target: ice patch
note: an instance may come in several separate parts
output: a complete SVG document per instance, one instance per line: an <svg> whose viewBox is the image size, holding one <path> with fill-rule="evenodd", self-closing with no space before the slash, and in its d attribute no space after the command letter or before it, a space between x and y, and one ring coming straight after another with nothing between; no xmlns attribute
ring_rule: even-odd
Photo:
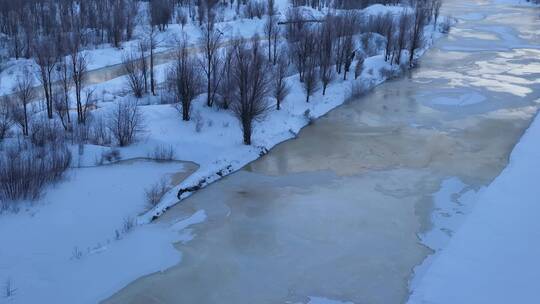
<svg viewBox="0 0 540 304"><path fill-rule="evenodd" d="M478 21L484 19L486 16L484 14L478 13L466 13L468 14L461 15L456 18L461 19L469 21Z"/></svg>
<svg viewBox="0 0 540 304"><path fill-rule="evenodd" d="M321 297L309 297L310 300L309 300L308 304L355 304L352 302L348 302L350 301L344 302L336 300L329 299Z"/></svg>
<svg viewBox="0 0 540 304"><path fill-rule="evenodd" d="M458 97L447 97L443 96L434 98L431 103L434 105L455 106L466 106L480 103L485 101L487 99L484 95L474 92L473 93L469 93L457 96Z"/></svg>

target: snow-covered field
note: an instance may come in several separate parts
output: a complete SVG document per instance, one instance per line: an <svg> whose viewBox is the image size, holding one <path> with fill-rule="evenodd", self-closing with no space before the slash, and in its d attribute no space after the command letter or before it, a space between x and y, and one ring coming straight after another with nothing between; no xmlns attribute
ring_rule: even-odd
<svg viewBox="0 0 540 304"><path fill-rule="evenodd" d="M240 168L259 157L278 143L292 138L313 119L317 118L345 102L355 84L370 88L383 82L396 68L385 62L382 54L365 59L362 76L355 82L353 73L349 73L347 82L340 79L330 85L324 97L318 90L308 104L296 74L288 78L292 90L279 111L272 110L264 120L256 124L251 147L243 145L241 130L236 119L229 112L205 107L203 95L194 104L192 121L183 122L174 106L156 104L157 98L143 99L141 108L147 128L140 141L134 145L119 149L123 160L146 157L158 146L166 145L174 149L175 159L197 163L200 168L167 193L159 205L149 211L144 202L144 189L162 178L190 170L184 164L174 163L166 165L143 161L96 166L101 153L111 148L88 145L74 156L73 166L90 167L70 169L66 180L48 188L43 197L14 214L3 214L0 218L0 231L10 231L0 236L0 283L8 285L15 294L9 298L0 298L0 302L19 303L94 303L105 298L138 277L168 268L181 260L180 253L174 249L173 242L188 241L193 237L187 227L205 220L204 210L172 226L149 223L152 218L178 202L177 194L179 189L199 184L206 185ZM105 114L116 101L133 97L123 95L126 80L121 77L94 86L97 92L107 92L108 98L100 99L95 115ZM96 59L92 69L119 63L120 50L91 50ZM230 26L232 30L247 36L261 29L251 21L241 20ZM369 13L378 14L388 10L398 13L402 8L377 5L367 9ZM439 34L432 31L434 25L427 25L426 41L424 52ZM158 67L158 78L163 79L165 65Z"/></svg>
<svg viewBox="0 0 540 304"><path fill-rule="evenodd" d="M0 272L3 286L9 282L14 290L12 301L6 300L3 295L0 299L13 303L70 303L93 302L123 286L133 278L160 269L179 261L180 256L173 250L171 242L189 240L189 234L168 233L157 225L148 225L137 229L137 233L129 233L129 223L144 207L144 189L162 177L185 170L182 163L157 163L142 160L107 166L72 170L66 180L48 190L47 195L33 206L16 214L3 214L0 223L0 242L7 245L0 249ZM117 280L115 286L105 277L118 272L124 280ZM184 224L204 219L204 214L196 214Z"/></svg>

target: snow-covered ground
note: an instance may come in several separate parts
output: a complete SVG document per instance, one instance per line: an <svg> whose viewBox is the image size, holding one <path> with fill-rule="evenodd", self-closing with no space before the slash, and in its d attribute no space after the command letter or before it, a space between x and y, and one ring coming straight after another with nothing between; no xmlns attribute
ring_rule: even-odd
<svg viewBox="0 0 540 304"><path fill-rule="evenodd" d="M540 223L538 219L540 212L540 189L537 184L540 179L540 120L537 116L511 154L509 164L493 182L479 193L475 203L468 215L442 251L438 251L428 262L429 266L421 271L413 284L413 292L408 303L413 304L428 303L432 304L457 303L533 303L540 299L540 290L538 286L540 279ZM435 243L428 240L428 245ZM440 246L433 248L438 250Z"/></svg>
<svg viewBox="0 0 540 304"><path fill-rule="evenodd" d="M189 230L174 234L190 224L204 220L204 212L200 212L171 228L163 229L158 225L137 226L136 233L131 233L130 221L134 219L140 211L145 209L144 189L162 178L170 179L171 175L186 170L182 163L157 163L141 160L99 167L85 168L69 171L67 180L52 187L42 199L18 213L3 213L0 222L0 243L0 269L2 292L0 302L17 303L93 303L122 287L134 278L165 268L179 261L180 255L173 249L172 242L190 240ZM9 282L15 294L9 299L5 299L4 286ZM110 281L109 276L115 277Z"/></svg>
<svg viewBox="0 0 540 304"><path fill-rule="evenodd" d="M146 157L158 146L166 145L174 149L175 159L194 162L199 165L198 170L168 192L159 205L145 213L144 189L165 176L170 179L172 174L185 173L188 169L184 164L175 163L166 165L143 161L97 166L101 154L107 147L88 145L74 155L73 165L90 168L73 168L68 173L68 179L50 187L42 198L15 214L2 214L0 218L0 231L11 231L0 236L0 284L9 284L15 294L9 298L0 297L0 302L19 303L94 303L105 298L138 277L167 268L179 262L181 257L172 244L178 241L189 241L192 237L187 227L205 220L204 210L172 226L157 224L147 224L152 218L178 202L177 194L179 189L199 184L204 186L240 168L259 157L280 142L292 138L311 121L345 102L355 84L370 88L383 82L396 69L384 61L383 54L365 59L362 76L356 81L352 72L346 81L339 79L330 85L324 97L318 90L309 103L305 103L305 95L296 74L287 79L293 89L279 111L272 110L264 120L256 124L251 147L243 145L241 131L237 121L230 112L206 107L202 96L193 104L192 121L183 122L174 106L156 104L157 98L143 99L141 108L147 128L140 141L132 146L119 149L123 160ZM120 77L94 86L97 92L107 92L107 98L100 99L95 115L104 115L119 100L133 98L122 94L126 79ZM239 20L232 28L244 29L243 35L249 36L254 31L260 30L248 20ZM120 53L101 52L106 61L98 61L93 68L115 63ZM434 26L428 24L425 51L439 34L431 32ZM402 8L379 6L367 9L376 15L387 10L397 12ZM158 67L158 78L162 79L166 65ZM145 224L130 228L132 218L134 223Z"/></svg>

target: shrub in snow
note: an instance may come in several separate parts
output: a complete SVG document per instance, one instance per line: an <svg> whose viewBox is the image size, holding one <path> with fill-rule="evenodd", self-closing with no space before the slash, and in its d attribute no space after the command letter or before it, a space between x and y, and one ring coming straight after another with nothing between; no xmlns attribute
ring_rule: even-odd
<svg viewBox="0 0 540 304"><path fill-rule="evenodd" d="M8 278L5 283L4 286L4 297L6 298L10 298L14 296L16 291L11 280L11 279Z"/></svg>
<svg viewBox="0 0 540 304"><path fill-rule="evenodd" d="M160 181L153 185L149 188L145 190L145 194L147 202L149 206L153 207L157 205L168 190L167 182L165 179L161 179Z"/></svg>
<svg viewBox="0 0 540 304"><path fill-rule="evenodd" d="M147 69L146 62L142 59L140 59L144 56L140 56L134 52L129 53L124 53L122 60L122 64L127 77L127 83L132 94L137 98L141 98L145 92L147 88Z"/></svg>
<svg viewBox="0 0 540 304"><path fill-rule="evenodd" d="M102 152L101 157L101 164L105 161L111 163L109 162L117 161L121 159L121 155L119 150L114 148L112 148L110 149Z"/></svg>
<svg viewBox="0 0 540 304"><path fill-rule="evenodd" d="M123 101L117 103L114 107L108 118L108 122L107 126L113 136L116 140L119 146L125 146L129 145L135 141L138 134L144 130L144 124L143 117L139 109L136 101Z"/></svg>
<svg viewBox="0 0 540 304"><path fill-rule="evenodd" d="M134 228L135 224L135 223L134 219L130 217L125 217L123 221L122 230L123 233L128 233Z"/></svg>
<svg viewBox="0 0 540 304"><path fill-rule="evenodd" d="M63 127L59 124L57 120L50 120L45 117L40 118L42 119L36 119L32 121L30 128L30 139L32 143L36 146L42 147L49 143L53 143L62 142L64 139L64 132Z"/></svg>
<svg viewBox="0 0 540 304"><path fill-rule="evenodd" d="M90 121L89 125L88 132L88 140L91 144L104 146L108 146L112 144L113 140L112 135L110 131L107 127L106 120L101 116L99 116L95 119Z"/></svg>
<svg viewBox="0 0 540 304"><path fill-rule="evenodd" d="M78 247L74 247L73 251L72 252L72 259L78 260L82 258L83 254Z"/></svg>
<svg viewBox="0 0 540 304"><path fill-rule="evenodd" d="M304 116L309 125L311 125L315 120L315 119L311 114L311 113L310 109L306 109L304 113Z"/></svg>
<svg viewBox="0 0 540 304"><path fill-rule="evenodd" d="M12 115L11 111L10 102L7 97L5 98L0 99L0 141L7 137L11 128L14 124L13 116Z"/></svg>
<svg viewBox="0 0 540 304"><path fill-rule="evenodd" d="M452 22L450 17L445 17L443 21L442 21L440 25L439 30L441 33L448 34L450 31L450 27L451 29Z"/></svg>
<svg viewBox="0 0 540 304"><path fill-rule="evenodd" d="M175 154L175 153L174 149L172 145L159 145L155 147L153 151L148 157L154 160L159 161L170 161L174 160Z"/></svg>
<svg viewBox="0 0 540 304"><path fill-rule="evenodd" d="M261 1L249 0L244 8L244 17L246 17L252 19L256 17L261 20L262 16L266 14L267 7L263 1Z"/></svg>
<svg viewBox="0 0 540 304"><path fill-rule="evenodd" d="M347 101L348 101L359 98L360 97L367 93L374 85L373 83L361 79L358 81L356 81L352 84L351 91L347 99Z"/></svg>
<svg viewBox="0 0 540 304"><path fill-rule="evenodd" d="M396 69L392 68L382 68L380 71L381 77L383 77L385 79L392 79L400 76L403 70L401 68L405 66L399 66L401 67Z"/></svg>
<svg viewBox="0 0 540 304"><path fill-rule="evenodd" d="M46 144L42 146L36 146L24 139L16 143L5 148L5 152L0 155L0 201L15 201L23 199L36 199L41 193L44 187L49 183L57 181L62 178L71 161L71 154L66 145L60 142L54 142Z"/></svg>

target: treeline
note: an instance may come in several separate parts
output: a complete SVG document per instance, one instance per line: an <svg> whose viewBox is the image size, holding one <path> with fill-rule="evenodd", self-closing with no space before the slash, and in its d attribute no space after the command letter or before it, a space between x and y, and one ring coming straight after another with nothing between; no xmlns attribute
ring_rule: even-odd
<svg viewBox="0 0 540 304"><path fill-rule="evenodd" d="M8 56L18 58L31 58L37 48L36 41L45 40L49 42L48 47L55 47L60 54L67 54L67 39L75 35L83 47L108 43L118 48L123 41L132 40L136 24L149 24L163 30L172 22L184 25L190 20L201 25L209 18L218 19L223 17L216 13L221 8L236 8L236 14L243 17L252 18L275 14L274 0L154 0L148 1L130 0L0 0L0 29L2 44L8 52ZM291 0L292 7L309 6L319 9L326 7L338 9L361 9L373 4L393 5L398 4L399 0ZM414 0L429 3L432 1Z"/></svg>
<svg viewBox="0 0 540 304"><path fill-rule="evenodd" d="M66 40L75 35L83 46L110 43L118 47L121 42L132 39L134 29L137 21L139 2L134 0L86 0L82 1L70 0L0 0L0 32L5 35L4 44L8 49L10 57L19 58L23 57L28 58L32 57L36 48L36 41L45 40L50 43L46 46L59 48L58 53L67 53Z"/></svg>
<svg viewBox="0 0 540 304"><path fill-rule="evenodd" d="M280 21L276 15L269 15L264 25L264 36L255 36L249 40L236 38L228 42L233 45L224 47L223 34L215 25L215 18L206 18L201 25L201 37L197 43L202 47L199 54L191 54L185 37L179 44L175 62L168 71L166 80L167 92L173 92L169 99L163 98L164 102L177 103L183 120L190 121L192 102L198 95L205 94L207 106L232 111L239 120L243 133L243 142L250 145L254 122L261 119L270 108L269 100L275 100L275 107L278 111L289 90L286 78L289 66L294 66L306 94L306 103L321 86L323 96L329 84L339 76L346 80L354 65L354 77L359 78L362 72L364 59L383 51L386 61L394 65L413 65L416 52L423 47L423 37L424 27L431 22L436 25L441 5L440 0L419 1L412 9L404 9L400 15L383 14L366 18L357 10L345 10L338 13L329 13L324 18L315 20L303 15L301 9L295 6L289 9L284 20ZM132 54L124 60L124 67L129 79L128 83L133 95L139 98L150 91L148 81L152 72L142 50L137 54ZM275 12L273 1L269 1L264 11ZM286 44L279 41L282 36L286 36Z"/></svg>
<svg viewBox="0 0 540 304"><path fill-rule="evenodd" d="M302 6L309 6L316 9L319 9L327 7L338 9L363 9L369 6L374 4L391 5L396 5L400 3L400 0L290 0L291 4L295 7Z"/></svg>

